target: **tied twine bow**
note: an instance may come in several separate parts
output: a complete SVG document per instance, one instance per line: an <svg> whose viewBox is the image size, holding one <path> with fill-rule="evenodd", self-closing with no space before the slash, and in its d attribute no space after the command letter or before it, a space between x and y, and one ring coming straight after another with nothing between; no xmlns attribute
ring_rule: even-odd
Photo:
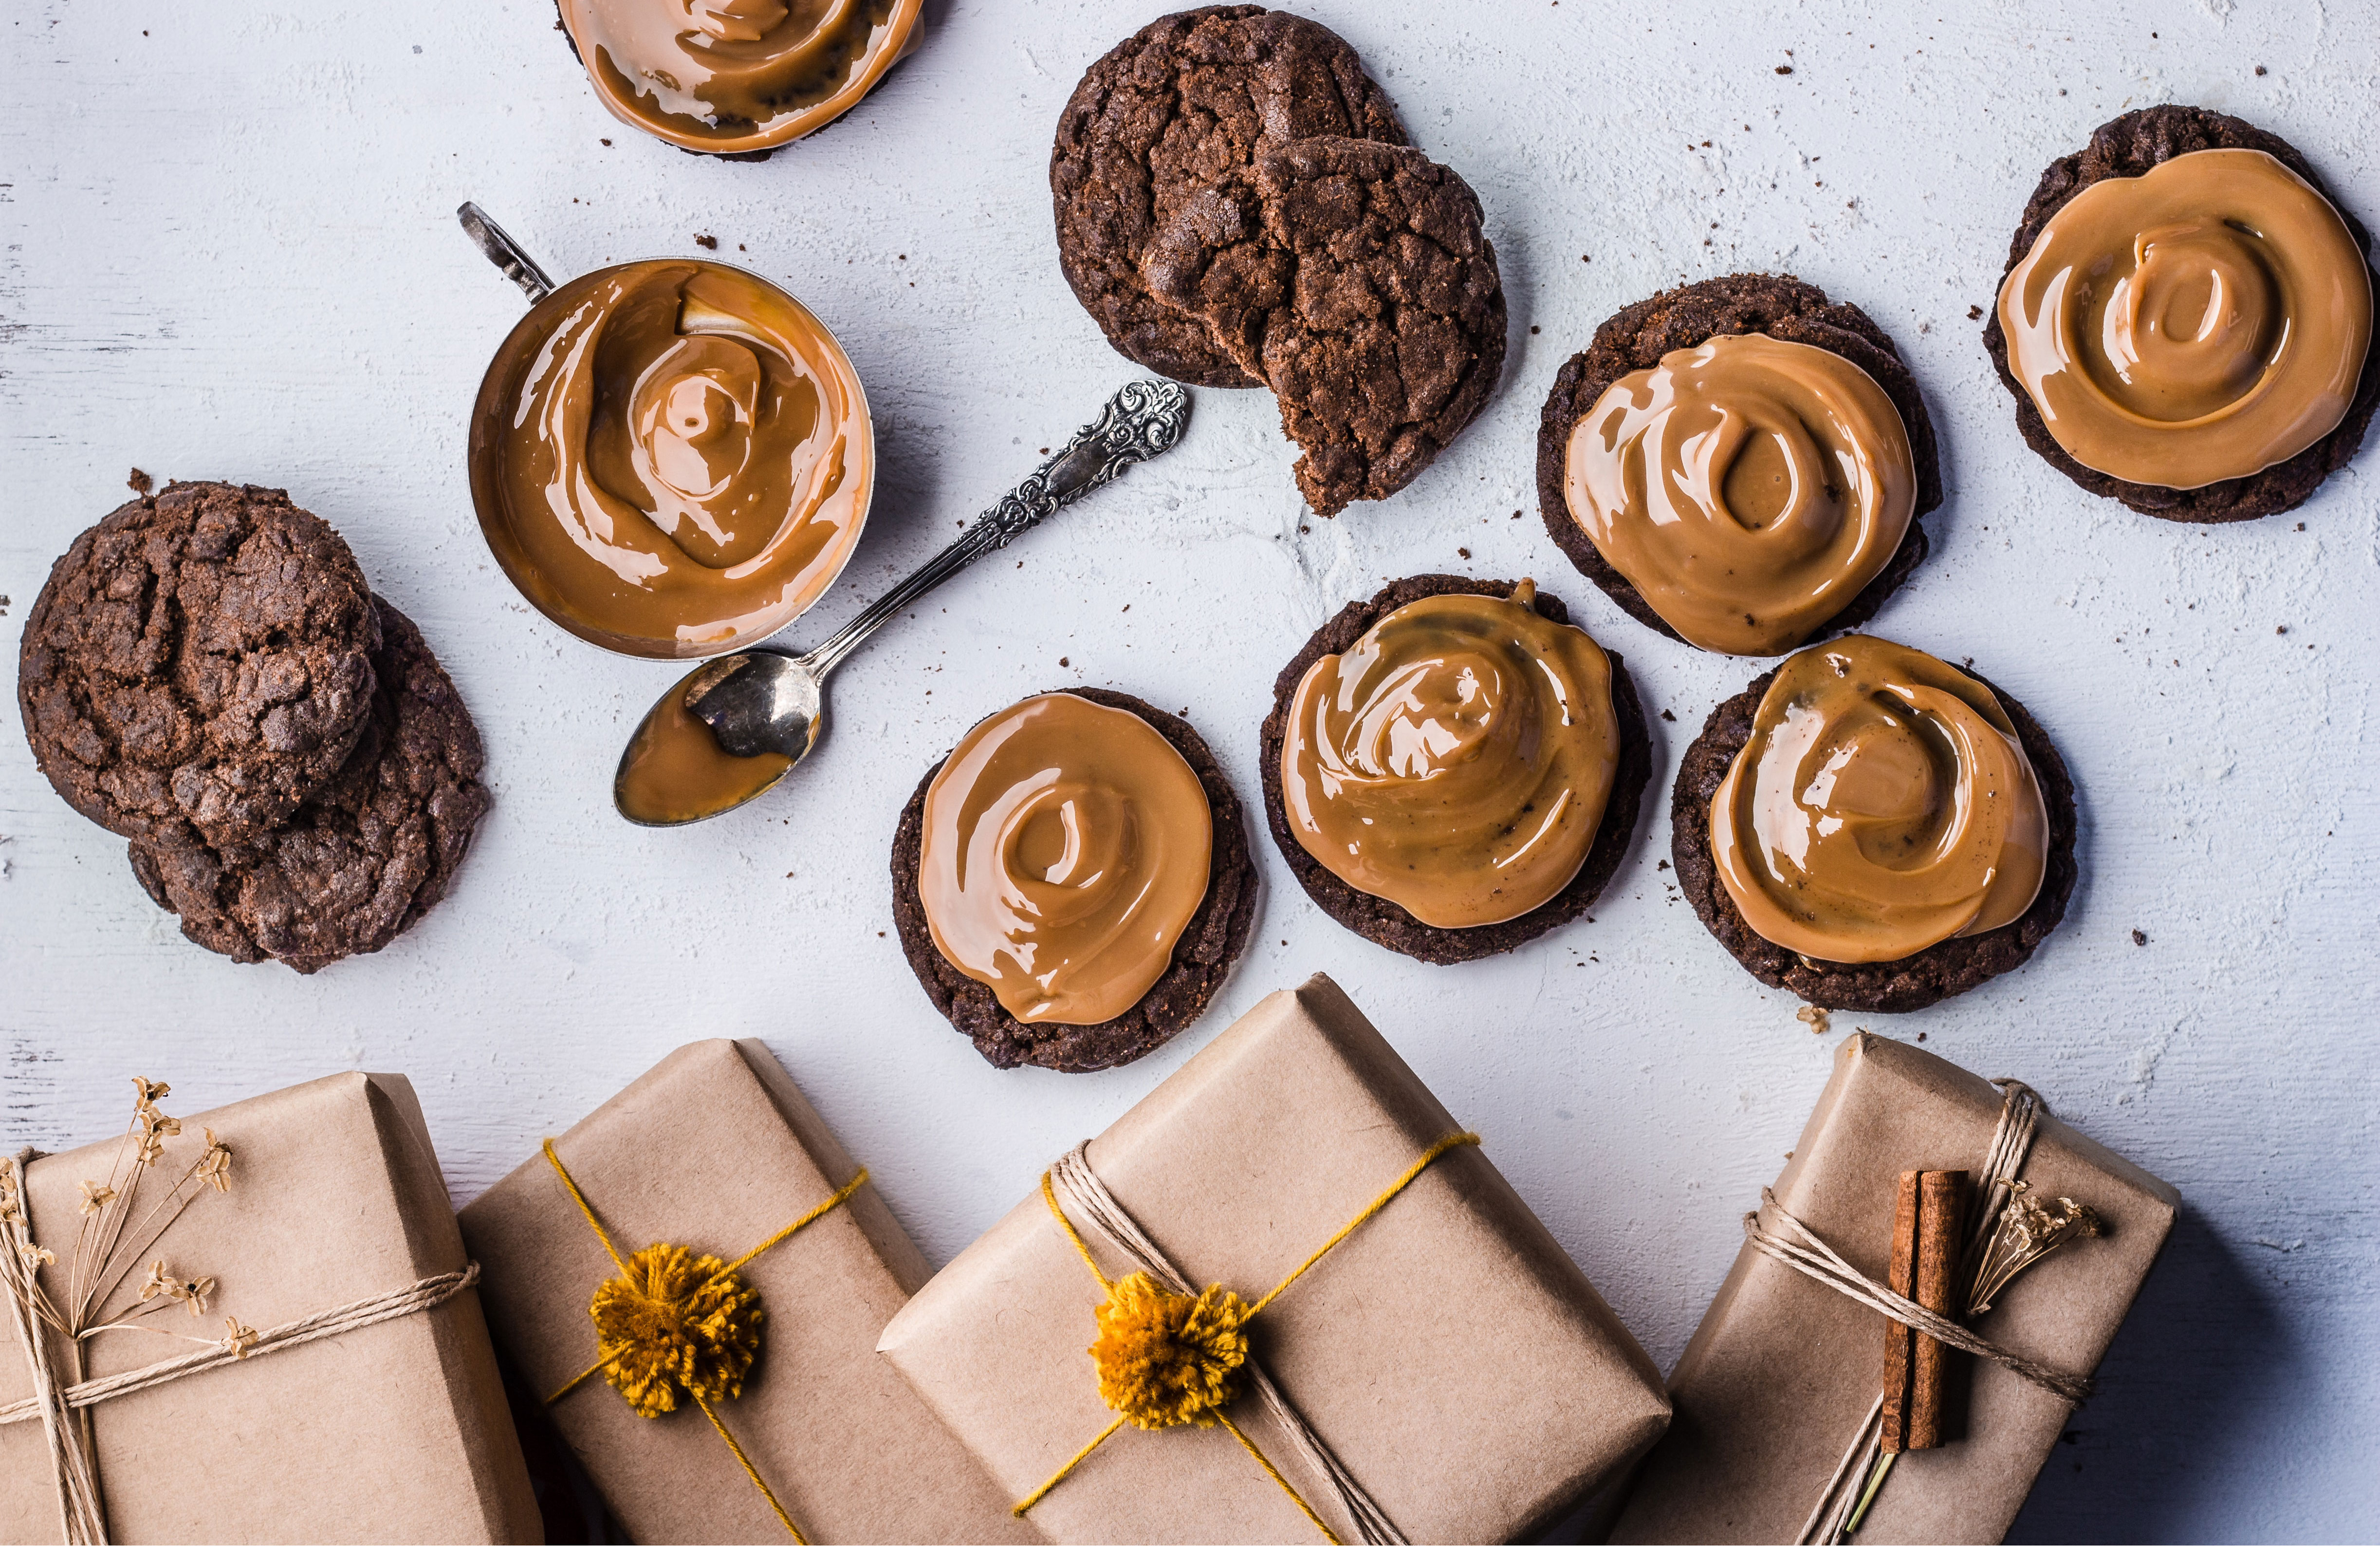
<svg viewBox="0 0 2380 1547"><path fill-rule="evenodd" d="M1763 1210L1744 1215L1746 1242L1764 1254L1926 1336L2003 1367L2070 1405L2080 1405L2092 1392L2091 1379L2022 1357L1968 1331L1961 1322L1983 1313L2014 1275L2072 1239L2101 1235L2105 1227L2092 1210L2063 1197L2047 1205L2033 1199L2020 1176L2046 1107L2035 1090L2017 1079L1999 1079L2004 1102L1980 1177L1985 1201L1965 1249L1965 1288L1955 1318L1929 1310L1861 1273L1763 1189ZM1879 1394L1796 1538L1796 1544L1849 1542L1882 1488L1898 1455L1882 1450L1882 1397ZM1781 1228L1770 1229L1762 1214L1773 1214Z"/></svg>
<svg viewBox="0 0 2380 1547"><path fill-rule="evenodd" d="M642 1418L656 1419L677 1409L681 1397L690 1398L703 1413L795 1543L808 1542L782 1503L720 1417L713 1404L740 1397L746 1377L759 1353L765 1313L759 1294L742 1280L739 1270L846 1201L869 1179L864 1166L845 1186L730 1263L685 1247L657 1242L624 1258L548 1139L542 1151L620 1273L598 1285L589 1307L599 1342L596 1360L544 1398L550 1406L600 1373Z"/></svg>
<svg viewBox="0 0 2380 1547"><path fill-rule="evenodd" d="M1101 1401L1119 1416L1012 1511L1022 1517L1126 1423L1149 1431L1186 1425L1224 1427L1332 1547L1342 1541L1225 1409L1252 1386L1316 1474L1329 1484L1366 1543L1403 1543L1397 1529L1252 1359L1246 1325L1342 1241L1383 1209L1439 1158L1456 1147L1481 1143L1478 1134L1463 1132L1443 1136L1370 1203L1260 1298L1251 1303L1218 1283L1196 1292L1093 1174L1080 1144L1042 1177L1041 1194L1053 1217L1107 1296L1094 1313L1099 1334L1090 1346ZM1142 1267L1112 1281L1103 1273L1058 1197L1060 1188L1093 1225Z"/></svg>

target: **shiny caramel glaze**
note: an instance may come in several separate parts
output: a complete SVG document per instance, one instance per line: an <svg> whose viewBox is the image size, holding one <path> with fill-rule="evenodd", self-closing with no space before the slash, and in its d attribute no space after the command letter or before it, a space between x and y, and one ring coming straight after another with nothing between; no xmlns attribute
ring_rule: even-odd
<svg viewBox="0 0 2380 1547"><path fill-rule="evenodd" d="M2006 712L1987 686L1921 651L1853 634L1803 651L1780 664L1755 713L1752 734L1713 797L1709 815L1713 857L1722 885L1752 928L1764 938L1812 959L1852 964L1898 960L1953 936L1978 933L2016 921L2038 895L2046 864L2049 822L2037 779Z"/></svg>

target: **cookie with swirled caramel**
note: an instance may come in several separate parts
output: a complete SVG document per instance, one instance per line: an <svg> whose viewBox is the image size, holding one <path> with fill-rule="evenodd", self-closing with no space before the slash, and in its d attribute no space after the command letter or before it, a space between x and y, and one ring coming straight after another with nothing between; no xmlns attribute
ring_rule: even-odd
<svg viewBox="0 0 2380 1547"><path fill-rule="evenodd" d="M1889 336L1855 305L1829 301L1824 291L1790 275L1747 274L1717 277L1661 293L1623 309L1597 327L1590 345L1560 370L1541 416L1536 466L1541 518L1563 554L1627 614L1668 637L1733 653L1774 654L1814 636L1864 624L1923 562L1929 549L1920 518L1942 503L1939 455L1924 399ZM1856 572L1800 578L1815 594L1840 593L1840 605L1813 622L1803 616L1779 630L1773 617L1746 618L1744 629L1689 640L1599 548L1572 506L1571 458L1575 433L1615 386L1687 361L1690 352L1755 335L1828 353L1850 366L1899 413L1907 479L1905 528L1895 542L1880 554L1852 553L1857 544L1843 539L1793 560L1803 570L1829 564Z"/></svg>
<svg viewBox="0 0 2380 1547"><path fill-rule="evenodd" d="M921 782L901 814L891 855L895 925L906 960L934 1006L997 1067L1030 1064L1072 1073L1111 1067L1150 1053L1198 1017L1227 980L1251 933L1259 889L1241 803L1205 742L1188 723L1123 693L1074 687L1030 698L981 722ZM1062 698L1075 721L1123 716L1108 763L1086 755L1070 722L1042 728L1029 723L1036 705ZM1204 865L1204 890L1185 892L1171 884L1191 865Z"/></svg>
<svg viewBox="0 0 2380 1547"><path fill-rule="evenodd" d="M1896 1013L1921 1009L2023 965L2061 920L2077 878L2074 786L2049 737L2019 701L1977 675L1883 641L1854 635L1810 647L1718 705L1681 759L1672 798L1672 859L1680 890L1718 942L1759 981L1825 1008ZM1890 959L1834 960L1811 951L1861 956L1860 935L1913 932L1935 942ZM1752 828L1721 854L1713 832L1723 821ZM1749 913L1733 893L1747 883L1765 892ZM1783 843L1783 859L1760 853L1763 841ZM1867 888L1861 872L1871 870L1889 886Z"/></svg>
<svg viewBox="0 0 2380 1547"><path fill-rule="evenodd" d="M2081 487L2162 518L2209 523L2253 518L2295 507L2357 453L2380 403L2380 330L2370 326L2375 277L2368 229L2339 203L2305 157L2278 136L2213 110L2168 104L2125 114L2095 130L2087 146L2046 167L2015 230L1998 302L1989 307L1983 342L2014 399L2019 432L2036 454ZM2066 407L2059 430L2046 421L2037 392ZM2121 439L2158 443L2126 451Z"/></svg>
<svg viewBox="0 0 2380 1547"><path fill-rule="evenodd" d="M1395 642L1357 659L1408 609L1444 598L1520 602L1532 618L1568 630L1569 611L1560 599L1508 582L1440 575L1398 579L1367 601L1351 603L1314 635L1277 676L1273 709L1261 726L1259 755L1269 822L1278 849L1310 898L1337 922L1387 948L1428 963L1448 964L1506 953L1587 913L1616 871L1631 842L1652 763L1641 703L1621 657L1578 633L1577 703L1567 684L1548 701L1529 695L1573 663L1538 662L1537 652L1495 637L1449 640L1453 650L1433 652L1450 670L1396 659ZM1378 838L1335 866L1323 864L1299 834L1320 837L1293 806L1311 807L1317 793L1292 791L1283 757L1293 735L1312 743L1318 735L1343 744L1320 755L1330 766L1305 770L1301 782L1374 786L1343 791L1347 821ZM1575 725L1602 776L1577 774L1514 749L1537 733ZM1335 658L1354 698L1330 707L1318 730L1300 714L1301 688ZM1459 810L1433 826L1412 787L1441 773ZM1431 864L1432 849L1457 850L1437 884L1415 893L1395 872ZM1499 898L1487 872L1501 869L1522 875L1523 895ZM1600 801L1590 823L1571 827L1584 803ZM1456 619L1456 627L1473 634L1475 619Z"/></svg>

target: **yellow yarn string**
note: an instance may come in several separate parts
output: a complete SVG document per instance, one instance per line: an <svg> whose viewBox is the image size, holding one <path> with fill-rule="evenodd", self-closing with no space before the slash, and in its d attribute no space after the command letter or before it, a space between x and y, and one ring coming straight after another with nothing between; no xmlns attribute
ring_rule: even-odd
<svg viewBox="0 0 2380 1547"><path fill-rule="evenodd" d="M1358 1228L1380 1212L1433 1163L1453 1148L1465 1145L1476 1146L1482 1142L1480 1136L1471 1131L1446 1135L1432 1144L1414 1164L1362 1212L1343 1226L1269 1293L1249 1309L1250 1317L1263 1310L1301 1276Z"/></svg>
<svg viewBox="0 0 2380 1547"><path fill-rule="evenodd" d="M681 1366L673 1370L794 1541L808 1547L794 1520L715 1411L704 1386L715 1382L720 1395L739 1395L743 1368L756 1349L760 1315L758 1296L741 1286L737 1271L852 1198L870 1175L864 1167L843 1188L732 1262L710 1267L702 1279L674 1297L686 1305L710 1304L720 1316L744 1315L747 1324L727 1329L747 1341L741 1360L713 1372L710 1379L686 1377ZM633 1297L686 1258L698 1273L717 1260L658 1243L625 1261L549 1139L543 1142L543 1153L620 1273L598 1291L595 1312L601 1329L607 1291L619 1285L621 1299ZM545 1399L550 1406L636 1350L623 1344L566 1382ZM655 1417L674 1407L674 1392L661 1389L641 1405L632 1396L631 1404L642 1416ZM652 1359L647 1367L620 1379L646 1381Z"/></svg>
<svg viewBox="0 0 2380 1547"><path fill-rule="evenodd" d="M707 1399L698 1397L697 1401L705 1416L775 1514L790 1539L799 1547L808 1547L808 1541L740 1445L724 1425Z"/></svg>
<svg viewBox="0 0 2380 1547"><path fill-rule="evenodd" d="M1332 1547L1340 1547L1340 1539L1222 1407L1222 1401L1207 1406L1203 1398L1183 1396L1181 1373L1160 1387L1169 1405L1146 1414L1121 1405L1117 1419L1058 1468L1051 1477L1011 1510L1021 1517L1128 1421L1151 1429L1185 1422L1220 1422ZM1331 1250L1386 1207L1438 1159L1454 1148L1483 1142L1475 1132L1457 1132L1439 1139L1398 1178L1257 1303L1229 1311L1230 1331L1233 1333L1270 1304ZM1092 1351L1096 1361L1113 1335L1110 1314L1123 1308L1119 1290L1129 1290L1133 1302L1189 1300L1165 1292L1143 1273L1112 1282L1101 1272L1079 1232L1058 1202L1050 1172L1044 1172L1040 1190L1050 1213L1109 1297L1101 1309L1102 1336ZM1099 1371L1102 1399L1120 1404L1110 1390L1148 1390L1146 1347L1138 1347L1140 1380L1119 1379L1102 1364ZM1195 1363L1202 1355L1211 1365L1220 1356L1213 1346L1178 1352ZM1224 1376L1234 1375L1244 1352L1223 1350ZM1201 1301L1217 1297L1220 1286L1211 1286ZM1226 1291L1221 1299L1236 1302Z"/></svg>

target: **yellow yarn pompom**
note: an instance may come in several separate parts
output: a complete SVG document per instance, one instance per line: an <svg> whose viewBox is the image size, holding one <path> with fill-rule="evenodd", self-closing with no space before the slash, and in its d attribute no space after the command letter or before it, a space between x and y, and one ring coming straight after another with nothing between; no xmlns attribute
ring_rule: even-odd
<svg viewBox="0 0 2380 1547"><path fill-rule="evenodd" d="M590 1303L603 1373L640 1417L655 1418L676 1409L681 1391L701 1400L731 1399L740 1395L743 1380L759 1351L763 1311L759 1296L715 1257L668 1244L654 1244L628 1258L626 1274L601 1283Z"/></svg>
<svg viewBox="0 0 2380 1547"><path fill-rule="evenodd" d="M1135 1425L1148 1431L1187 1423L1211 1427L1216 1411L1227 1406L1238 1393L1250 1346L1242 1326L1252 1312L1242 1297L1217 1284L1195 1297L1168 1291L1145 1273L1136 1272L1111 1284L1108 1299L1095 1312L1100 1333L1089 1350L1095 1361L1101 1400Z"/></svg>

